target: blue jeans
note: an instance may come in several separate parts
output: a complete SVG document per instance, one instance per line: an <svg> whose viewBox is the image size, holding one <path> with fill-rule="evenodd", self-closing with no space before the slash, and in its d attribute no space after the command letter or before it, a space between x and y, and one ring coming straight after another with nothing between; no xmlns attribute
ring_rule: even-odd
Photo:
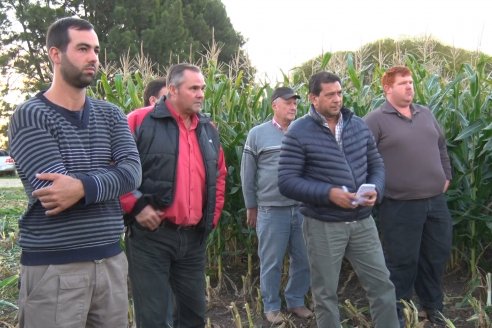
<svg viewBox="0 0 492 328"><path fill-rule="evenodd" d="M308 292L310 283L309 276L309 268L305 244L302 233L302 227L303 219L298 210L298 206L273 207L259 206L256 229L259 243L258 249L258 253L260 261L260 287L263 299L264 312L277 311L281 309L280 291L281 279L283 264L286 251L288 251L290 261L289 272L289 277L284 294L287 308L292 308L304 306L304 296Z"/></svg>
<svg viewBox="0 0 492 328"><path fill-rule="evenodd" d="M429 198L417 200L397 200L385 198L380 206L378 213L386 262L391 274L391 279L395 286L397 300L404 299L411 299L414 287L423 308L442 311L443 305L442 276L451 251L452 241L452 221L444 194Z"/></svg>
<svg viewBox="0 0 492 328"><path fill-rule="evenodd" d="M304 223L304 234L307 245L311 270L312 292L315 305L315 314L318 328L341 327L338 305L337 291L342 261L344 257L348 259L358 277L362 287L366 291L370 306L370 311L374 328L399 328L396 306L395 290L389 276L389 272L385 265L383 253L374 220L370 217L359 221L351 222L325 222L312 218L306 217Z"/></svg>
<svg viewBox="0 0 492 328"><path fill-rule="evenodd" d="M127 253L129 265L129 273L134 300L136 324L138 328L168 327L168 318L170 293L174 291L174 328L203 328L205 324L206 301L205 296L205 255L206 243L202 232L197 230L175 230L162 225L154 232L143 230L136 222L131 225L131 235L127 239Z"/></svg>

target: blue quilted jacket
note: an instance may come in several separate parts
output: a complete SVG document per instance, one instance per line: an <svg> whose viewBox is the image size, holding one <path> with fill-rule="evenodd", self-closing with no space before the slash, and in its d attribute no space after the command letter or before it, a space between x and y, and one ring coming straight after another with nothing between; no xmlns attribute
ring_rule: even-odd
<svg viewBox="0 0 492 328"><path fill-rule="evenodd" d="M378 202L382 199L384 188L384 167L382 159L377 150L372 134L362 119L356 116L346 108L342 108L343 119L342 144L341 148L329 128L323 125L322 119L312 111L291 124L283 140L280 155L278 176L279 190L285 196L302 202L301 207L301 213L306 216L329 222L352 221L367 218L371 213L372 208L359 206L355 209L344 209L331 202L328 196L331 188L336 187L346 186L350 192L355 192L362 183L375 183L378 194Z"/></svg>

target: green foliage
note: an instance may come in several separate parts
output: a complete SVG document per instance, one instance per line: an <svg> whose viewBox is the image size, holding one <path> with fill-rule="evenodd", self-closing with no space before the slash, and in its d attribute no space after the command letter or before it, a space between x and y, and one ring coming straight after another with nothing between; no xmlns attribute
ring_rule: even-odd
<svg viewBox="0 0 492 328"><path fill-rule="evenodd" d="M450 193L450 208L457 223L455 233L457 237L455 244L468 260L470 265L470 271L473 272L479 262L479 256L491 240L492 218L492 163L491 159L492 121L492 93L490 80L485 73L486 59L482 58L474 68L469 64L464 64L454 80L449 84L447 92L449 96L440 98L439 106L434 109L443 127L448 138L448 147L454 170L453 188Z"/></svg>
<svg viewBox="0 0 492 328"><path fill-rule="evenodd" d="M328 53L309 60L298 67L294 69L294 76L300 76L309 77L315 72L322 69L327 69L341 75L345 76L349 64L348 56L353 56L353 64L358 72L372 66L369 74L365 76L364 83L367 84L375 80L371 74L375 74L375 77L380 75L383 69L390 66L406 64L409 57L413 57L415 61L419 63L419 69L428 72L436 74L448 81L458 72L463 64L468 63L475 65L480 60L480 56L485 56L485 71L490 73L492 70L492 57L482 54L448 46L428 37L416 39L405 39L396 41L391 39L382 39L365 45L355 52L349 52L343 51L332 54Z"/></svg>
<svg viewBox="0 0 492 328"><path fill-rule="evenodd" d="M137 108L143 107L143 93L145 86L144 87L142 76L140 72L137 71L126 76L121 73L118 73L113 76L109 76L106 72L102 73L101 77L97 82L96 89L89 89L89 95L104 99L118 106L126 113L128 113Z"/></svg>
<svg viewBox="0 0 492 328"><path fill-rule="evenodd" d="M24 83L19 87L26 98L41 89L46 89L51 81L51 71L45 47L45 36L49 25L58 18L76 15L89 21L93 24L98 35L101 48L101 61L106 65L115 65L121 68L118 61L122 54L128 54L133 58L143 53L155 63L152 75L157 75L159 71L173 63L186 61L195 63L213 43L222 50L217 58L219 62L230 62L237 60L243 65L250 66L248 57L239 49L244 42L243 38L233 27L220 0L144 0L140 1L126 0L78 0L74 1L58 0L45 1L35 0L5 0L0 3L0 45L0 69L4 77L21 75ZM136 105L135 98L128 101L117 102L123 107ZM0 115L7 116L7 108L0 105Z"/></svg>
<svg viewBox="0 0 492 328"><path fill-rule="evenodd" d="M16 243L18 232L17 222L19 217L24 210L27 204L27 198L22 188L10 188L8 189L0 189L0 322L7 321L12 322L17 310L16 302L18 295L18 290L17 285L19 277L19 266L20 250Z"/></svg>

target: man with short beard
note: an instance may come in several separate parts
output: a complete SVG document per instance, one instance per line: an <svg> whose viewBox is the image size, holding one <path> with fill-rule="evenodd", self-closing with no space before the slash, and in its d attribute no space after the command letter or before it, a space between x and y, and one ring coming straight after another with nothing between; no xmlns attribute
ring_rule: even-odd
<svg viewBox="0 0 492 328"><path fill-rule="evenodd" d="M95 77L98 67L99 42L93 27L89 22L76 18L64 18L52 23L47 34L47 50L53 69L53 81L49 89L41 92L18 107L12 116L9 127L10 150L29 200L29 206L19 221L20 231L19 244L22 248L19 300L19 326L33 328L60 327L94 327L119 328L128 326L127 260L120 246L120 237L124 228L118 197L140 185L141 169L138 153L125 116L119 108L107 102L86 97L86 88Z"/></svg>

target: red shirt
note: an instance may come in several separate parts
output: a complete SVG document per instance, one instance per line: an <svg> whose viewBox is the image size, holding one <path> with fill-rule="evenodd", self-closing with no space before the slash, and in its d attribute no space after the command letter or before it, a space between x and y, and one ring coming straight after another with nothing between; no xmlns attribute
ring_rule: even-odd
<svg viewBox="0 0 492 328"><path fill-rule="evenodd" d="M166 101L166 105L178 124L179 132L179 150L176 171L175 194L173 202L168 208L160 209L161 213L161 218L177 224L186 226L195 225L199 222L203 215L206 188L205 183L205 168L196 133L199 120L196 115L192 116L191 124L189 128L186 127L184 121L176 112L169 101ZM213 223L213 227L217 226L224 203L225 183L226 170L223 150L220 148L218 163L218 176L216 182L216 204ZM134 133L137 127L152 108L153 106L137 110L131 113L128 117L131 132ZM123 210L127 213L131 212L137 200L136 196L139 193L131 192L120 197Z"/></svg>
<svg viewBox="0 0 492 328"><path fill-rule="evenodd" d="M191 124L189 128L186 127L183 118L176 113L171 104L167 102L167 106L170 112L177 121L179 129L179 149L176 172L175 194L173 202L171 206L161 211L161 217L166 219L176 224L185 226L196 225L202 217L203 213L205 186L205 168L196 133L196 129L198 124L198 118L195 114L191 119Z"/></svg>

